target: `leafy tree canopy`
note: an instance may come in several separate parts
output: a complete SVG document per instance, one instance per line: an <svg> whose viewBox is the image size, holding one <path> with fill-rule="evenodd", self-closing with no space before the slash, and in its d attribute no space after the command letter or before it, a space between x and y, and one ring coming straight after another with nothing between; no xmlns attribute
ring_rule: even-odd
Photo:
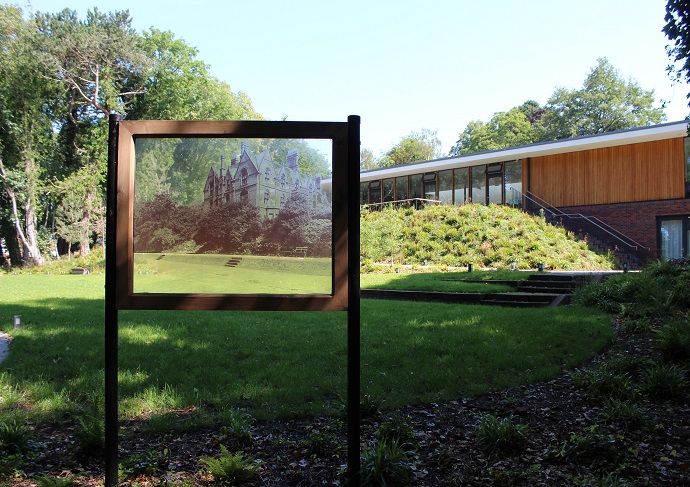
<svg viewBox="0 0 690 487"><path fill-rule="evenodd" d="M437 136L437 132L426 129L423 129L419 132L413 132L407 136L402 138L399 143L394 146L387 152L384 155L378 163L378 167L384 167L401 165L421 161L430 160L441 156L441 143Z"/></svg>
<svg viewBox="0 0 690 487"><path fill-rule="evenodd" d="M506 112L497 112L488 123L473 121L468 124L451 150L449 155L458 155L498 149L545 141L562 139L613 131L660 123L666 119L663 109L655 107L654 92L642 89L634 80L625 80L606 58L600 58L587 76L581 89L556 88L544 107L531 100Z"/></svg>
<svg viewBox="0 0 690 487"><path fill-rule="evenodd" d="M663 31L671 42L673 43L667 47L667 52L671 62L667 69L676 81L684 81L690 84L690 6L686 0L668 0L666 5L665 24ZM690 99L690 92L686 97Z"/></svg>

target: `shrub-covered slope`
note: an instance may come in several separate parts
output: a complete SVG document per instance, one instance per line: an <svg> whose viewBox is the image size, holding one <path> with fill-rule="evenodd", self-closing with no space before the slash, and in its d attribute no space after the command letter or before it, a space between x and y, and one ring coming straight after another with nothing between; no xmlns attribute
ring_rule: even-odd
<svg viewBox="0 0 690 487"><path fill-rule="evenodd" d="M399 209L387 208L379 212L363 211L361 215L361 258L363 262L393 262L405 265L418 265L426 261L430 264L462 267L469 265L504 268L515 262L518 269L536 268L539 263L543 263L545 268L571 270L609 269L615 265L615 259L610 255L602 255L589 250L588 245L560 227L553 226L538 216L531 216L520 210L504 206L469 204L461 206L429 206L421 210L410 208Z"/></svg>

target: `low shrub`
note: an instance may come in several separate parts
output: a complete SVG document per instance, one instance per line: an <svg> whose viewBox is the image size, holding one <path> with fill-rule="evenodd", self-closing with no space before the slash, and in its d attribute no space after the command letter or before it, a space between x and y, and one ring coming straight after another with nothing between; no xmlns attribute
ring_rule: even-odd
<svg viewBox="0 0 690 487"><path fill-rule="evenodd" d="M512 416L501 418L488 414L481 416L477 424L476 433L481 443L485 449L492 451L508 451L516 449L524 445L528 442L526 435L528 429L528 425L518 424L514 424Z"/></svg>
<svg viewBox="0 0 690 487"><path fill-rule="evenodd" d="M361 460L361 481L360 485L364 487L385 486L405 486L410 484L412 465L407 453L397 440L379 440L374 446L365 450Z"/></svg>
<svg viewBox="0 0 690 487"><path fill-rule="evenodd" d="M242 451L234 454L230 453L225 446L220 444L221 456L216 458L206 456L201 458L199 462L205 465L203 472L213 477L214 482L220 485L236 485L248 482L256 479L259 475L261 467L261 462L255 461L253 457L249 456L245 457Z"/></svg>

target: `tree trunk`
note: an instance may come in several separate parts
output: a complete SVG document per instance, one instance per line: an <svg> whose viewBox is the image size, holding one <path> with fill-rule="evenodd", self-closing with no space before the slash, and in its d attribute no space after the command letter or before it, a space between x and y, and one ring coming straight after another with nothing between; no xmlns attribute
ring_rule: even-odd
<svg viewBox="0 0 690 487"><path fill-rule="evenodd" d="M1 158L0 160L0 179L7 195L10 201L12 212L12 218L18 239L23 248L22 263L27 263L31 262L35 265L41 265L45 262L38 247L37 228L37 219L33 199L34 191L31 182L35 172L32 159L28 161L24 171L28 181L24 205L25 227L22 229L18 208L16 195L9 182Z"/></svg>
<svg viewBox="0 0 690 487"><path fill-rule="evenodd" d="M83 231L79 242L81 255L84 256L88 255L90 251L90 236L92 224L91 223L91 207L94 197L94 190L90 188L87 192L83 209L83 218L82 216L81 224Z"/></svg>

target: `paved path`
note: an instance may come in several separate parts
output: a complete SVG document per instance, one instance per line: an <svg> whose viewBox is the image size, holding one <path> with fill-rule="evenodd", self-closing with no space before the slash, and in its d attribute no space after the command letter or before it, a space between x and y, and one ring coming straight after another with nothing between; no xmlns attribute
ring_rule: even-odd
<svg viewBox="0 0 690 487"><path fill-rule="evenodd" d="M0 363L8 356L9 352L9 347L11 340L9 336L0 330Z"/></svg>

